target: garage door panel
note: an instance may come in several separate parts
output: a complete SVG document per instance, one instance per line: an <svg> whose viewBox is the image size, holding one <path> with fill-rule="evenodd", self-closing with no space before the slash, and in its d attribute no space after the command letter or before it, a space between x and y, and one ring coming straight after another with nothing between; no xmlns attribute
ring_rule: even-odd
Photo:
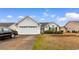
<svg viewBox="0 0 79 59"><path fill-rule="evenodd" d="M19 33L20 34L38 34L39 31L38 28L20 28L18 29Z"/></svg>

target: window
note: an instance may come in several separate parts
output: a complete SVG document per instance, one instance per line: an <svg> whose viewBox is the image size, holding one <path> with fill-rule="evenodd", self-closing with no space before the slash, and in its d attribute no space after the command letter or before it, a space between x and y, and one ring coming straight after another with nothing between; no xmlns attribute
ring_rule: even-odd
<svg viewBox="0 0 79 59"><path fill-rule="evenodd" d="M2 33L2 29L0 27L0 33Z"/></svg>
<svg viewBox="0 0 79 59"><path fill-rule="evenodd" d="M6 32L11 32L11 30L7 28L3 28L3 31Z"/></svg>
<svg viewBox="0 0 79 59"><path fill-rule="evenodd" d="M21 28L36 28L38 26L18 26Z"/></svg>

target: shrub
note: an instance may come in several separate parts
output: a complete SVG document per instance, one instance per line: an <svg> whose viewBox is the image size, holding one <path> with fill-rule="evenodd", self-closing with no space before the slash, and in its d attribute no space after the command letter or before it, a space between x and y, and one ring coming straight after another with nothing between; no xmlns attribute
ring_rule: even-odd
<svg viewBox="0 0 79 59"><path fill-rule="evenodd" d="M60 31L54 32L57 34L63 34L63 31L62 30Z"/></svg>
<svg viewBox="0 0 79 59"><path fill-rule="evenodd" d="M79 33L79 29L77 32Z"/></svg>
<svg viewBox="0 0 79 59"><path fill-rule="evenodd" d="M47 30L49 31L44 31L44 34L63 34L63 33L62 29L61 31L57 31L53 32L55 31L51 31Z"/></svg>
<svg viewBox="0 0 79 59"><path fill-rule="evenodd" d="M78 33L78 31L73 30L72 33Z"/></svg>
<svg viewBox="0 0 79 59"><path fill-rule="evenodd" d="M48 31L44 31L44 34L52 34L53 32L54 31L46 30Z"/></svg>
<svg viewBox="0 0 79 59"><path fill-rule="evenodd" d="M70 33L70 31L66 31L69 33Z"/></svg>

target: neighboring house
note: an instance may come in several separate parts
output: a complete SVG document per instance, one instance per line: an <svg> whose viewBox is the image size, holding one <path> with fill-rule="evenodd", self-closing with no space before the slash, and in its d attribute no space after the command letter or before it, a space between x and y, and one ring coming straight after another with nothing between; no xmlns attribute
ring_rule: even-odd
<svg viewBox="0 0 79 59"><path fill-rule="evenodd" d="M74 31L79 31L79 21L71 21L69 22L64 26L68 29L66 30L71 32Z"/></svg>
<svg viewBox="0 0 79 59"><path fill-rule="evenodd" d="M0 23L0 28L3 27L8 27L14 24L15 23Z"/></svg>
<svg viewBox="0 0 79 59"><path fill-rule="evenodd" d="M43 22L45 23L40 23L41 25L41 32L48 31L46 30L58 31L60 30L60 28L56 23L50 22Z"/></svg>
<svg viewBox="0 0 79 59"><path fill-rule="evenodd" d="M64 31L62 32L67 32L67 28L64 26L60 27L60 30Z"/></svg>

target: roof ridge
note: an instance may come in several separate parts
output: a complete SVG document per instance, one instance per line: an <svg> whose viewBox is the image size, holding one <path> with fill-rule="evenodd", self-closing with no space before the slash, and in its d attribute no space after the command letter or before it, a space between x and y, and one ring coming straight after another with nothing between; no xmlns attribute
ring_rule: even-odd
<svg viewBox="0 0 79 59"><path fill-rule="evenodd" d="M24 16L21 20L16 23L17 24L24 20L24 19L29 18L31 19L38 24L40 24L38 22L34 20L31 16Z"/></svg>

